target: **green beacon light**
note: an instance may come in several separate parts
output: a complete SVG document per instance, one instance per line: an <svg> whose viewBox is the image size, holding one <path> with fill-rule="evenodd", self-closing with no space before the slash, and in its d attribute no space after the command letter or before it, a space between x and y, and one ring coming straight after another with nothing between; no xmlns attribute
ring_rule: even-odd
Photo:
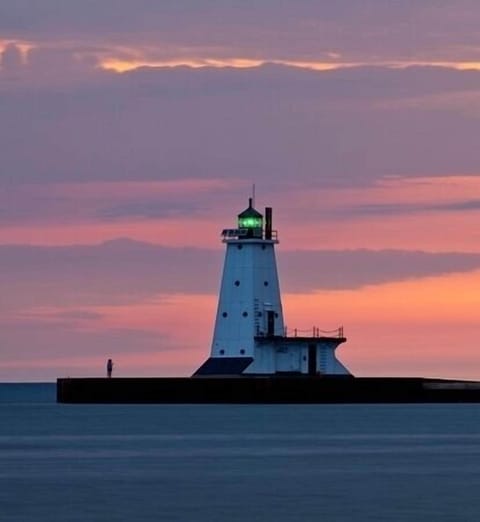
<svg viewBox="0 0 480 522"><path fill-rule="evenodd" d="M243 233L243 237L251 237L262 238L263 226L263 216L258 211L253 208L252 203L252 198L249 198L249 207L244 211L238 215L238 227Z"/></svg>
<svg viewBox="0 0 480 522"><path fill-rule="evenodd" d="M254 217L245 217L243 218L239 218L239 228L260 228L262 225L262 218Z"/></svg>

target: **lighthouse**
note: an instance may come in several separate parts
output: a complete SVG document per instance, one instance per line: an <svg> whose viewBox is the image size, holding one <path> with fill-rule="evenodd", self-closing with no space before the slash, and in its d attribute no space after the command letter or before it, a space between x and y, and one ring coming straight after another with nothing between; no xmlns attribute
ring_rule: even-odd
<svg viewBox="0 0 480 522"><path fill-rule="evenodd" d="M222 230L222 240L226 247L226 252L210 355L209 359L195 372L194 376L262 375L285 374L300 375L349 375L347 368L336 358L335 349L346 340L342 328L326 333L313 326L306 335L300 330L287 331L284 322L279 281L275 255L275 246L278 242L278 235L272 224L272 208L266 207L264 216L254 208L250 197L248 207L237 216L237 227Z"/></svg>

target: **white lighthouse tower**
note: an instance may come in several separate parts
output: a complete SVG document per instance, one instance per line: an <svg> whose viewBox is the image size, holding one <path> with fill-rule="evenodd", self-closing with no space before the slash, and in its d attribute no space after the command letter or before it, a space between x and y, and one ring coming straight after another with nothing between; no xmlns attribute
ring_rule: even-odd
<svg viewBox="0 0 480 522"><path fill-rule="evenodd" d="M280 290L276 264L274 246L278 243L277 232L272 229L272 209L267 207L265 211L265 222L261 213L254 209L250 198L248 208L239 214L237 228L223 230L222 237L227 247L217 311L210 358L195 372L194 376L209 375L256 375L288 374L329 375L333 374L348 375L348 370L335 358L335 348L345 340L342 328L338 329L335 336L323 336L318 328L313 327L308 336L299 336L296 329L290 337L284 325Z"/></svg>

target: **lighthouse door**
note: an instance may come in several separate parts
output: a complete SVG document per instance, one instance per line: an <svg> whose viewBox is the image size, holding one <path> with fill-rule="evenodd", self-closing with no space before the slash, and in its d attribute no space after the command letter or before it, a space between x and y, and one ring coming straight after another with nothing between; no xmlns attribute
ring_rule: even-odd
<svg viewBox="0 0 480 522"><path fill-rule="evenodd" d="M268 311L267 312L267 334L268 336L272 336L274 335L275 327L275 312L271 310L270 310Z"/></svg>
<svg viewBox="0 0 480 522"><path fill-rule="evenodd" d="M316 345L311 343L308 347L308 374L311 375L316 375L317 371L317 352Z"/></svg>

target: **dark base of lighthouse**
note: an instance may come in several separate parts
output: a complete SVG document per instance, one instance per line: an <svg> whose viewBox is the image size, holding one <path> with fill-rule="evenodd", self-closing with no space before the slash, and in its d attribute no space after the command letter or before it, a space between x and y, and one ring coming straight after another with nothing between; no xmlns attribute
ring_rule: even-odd
<svg viewBox="0 0 480 522"><path fill-rule="evenodd" d="M314 376L242 376L238 377L150 378L66 378L57 380L57 401L63 403L138 403L189 403L248 404L259 403L272 404L291 403L308 404L337 403L473 403L480 402L480 382L414 378L369 378Z"/></svg>

